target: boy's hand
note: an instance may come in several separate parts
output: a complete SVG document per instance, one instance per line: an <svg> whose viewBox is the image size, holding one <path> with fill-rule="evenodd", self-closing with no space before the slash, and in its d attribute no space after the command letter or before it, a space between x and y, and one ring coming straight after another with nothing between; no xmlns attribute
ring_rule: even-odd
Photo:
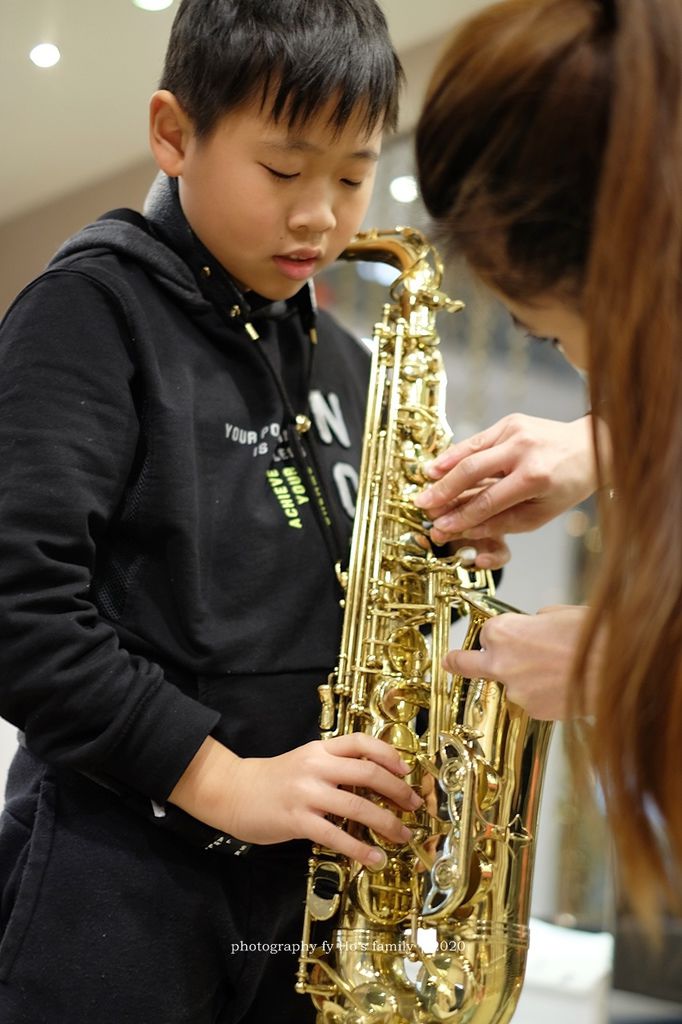
<svg viewBox="0 0 682 1024"><path fill-rule="evenodd" d="M536 719L558 720L567 718L571 711L570 688L572 668L589 612L586 606L559 606L543 608L535 615L508 613L490 618L482 627L480 635L481 651L450 651L443 661L449 671L471 678L488 678L504 683L509 700L520 706ZM599 651L592 651L588 663L588 676L585 682L586 713L590 713L590 699L597 682Z"/></svg>
<svg viewBox="0 0 682 1024"><path fill-rule="evenodd" d="M485 431L451 446L430 464L427 471L435 482L413 500L433 523L430 538L439 545L463 536L472 541L535 529L589 496L597 486L590 416L568 423L515 414L506 417Z"/></svg>
<svg viewBox="0 0 682 1024"><path fill-rule="evenodd" d="M360 793L348 791L354 788L376 794L398 808L413 812L424 802L401 777L409 771L395 748L362 732L321 741L314 741L274 758L240 758L212 738L206 740L168 799L195 817L246 842L269 844L303 837L339 852L369 867L381 866L384 856L382 851L356 838L330 821L328 816L360 823L394 843L406 843L411 837L409 830L392 811Z"/></svg>

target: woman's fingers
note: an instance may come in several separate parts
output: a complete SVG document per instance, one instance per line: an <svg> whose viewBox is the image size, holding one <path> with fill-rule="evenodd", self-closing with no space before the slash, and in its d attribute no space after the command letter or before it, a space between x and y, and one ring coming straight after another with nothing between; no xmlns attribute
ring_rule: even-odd
<svg viewBox="0 0 682 1024"><path fill-rule="evenodd" d="M445 473L450 471L464 459L478 452L484 451L497 445L503 437L507 426L506 419L502 419L488 428L468 438L453 444L426 466L426 473L432 480L439 480Z"/></svg>
<svg viewBox="0 0 682 1024"><path fill-rule="evenodd" d="M511 552L505 541L501 538L482 538L475 540L472 545L476 550L476 556L474 562L475 568L491 570L498 569L509 563L511 557ZM464 539L462 543L466 546L468 540Z"/></svg>
<svg viewBox="0 0 682 1024"><path fill-rule="evenodd" d="M577 704L572 699L572 666L579 648L589 610L581 606L552 606L535 615L507 613L489 619L482 628L480 635L481 650L451 651L444 657L443 665L451 672L472 679L480 678L499 681L504 685L508 699L521 707L535 718L547 720L561 719L589 708L598 676L599 653L588 663L581 701Z"/></svg>
<svg viewBox="0 0 682 1024"><path fill-rule="evenodd" d="M449 672L459 675L469 679L486 678L493 679L492 668L487 652L478 650L452 650L443 658L443 663Z"/></svg>
<svg viewBox="0 0 682 1024"><path fill-rule="evenodd" d="M497 447L467 456L438 480L431 484L413 499L416 506L428 511L444 505L448 505L461 498L464 492L480 486L483 480L497 478L508 473L509 452L507 444L502 444Z"/></svg>
<svg viewBox="0 0 682 1024"><path fill-rule="evenodd" d="M471 499L460 503L440 516L433 519L433 526L442 534L464 534L475 528L491 529L494 521L496 532L502 528L502 524L515 521L512 516L509 520L502 520L501 515L522 505L527 508L528 500L538 496L539 489L535 481L523 473L516 473L496 480L480 490ZM507 524L505 532L510 532Z"/></svg>

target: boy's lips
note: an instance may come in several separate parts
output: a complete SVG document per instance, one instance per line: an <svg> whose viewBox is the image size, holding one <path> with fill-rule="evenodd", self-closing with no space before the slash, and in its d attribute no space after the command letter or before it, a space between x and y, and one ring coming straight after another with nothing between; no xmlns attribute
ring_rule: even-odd
<svg viewBox="0 0 682 1024"><path fill-rule="evenodd" d="M287 277L293 280L304 280L312 275L321 257L321 250L301 249L291 253L273 256L274 261L280 271Z"/></svg>

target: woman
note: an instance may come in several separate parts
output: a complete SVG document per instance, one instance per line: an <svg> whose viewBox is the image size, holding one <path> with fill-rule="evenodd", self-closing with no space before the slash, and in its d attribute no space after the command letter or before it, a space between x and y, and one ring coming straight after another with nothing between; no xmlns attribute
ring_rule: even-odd
<svg viewBox="0 0 682 1024"><path fill-rule="evenodd" d="M672 0L502 0L463 25L445 53L432 79L417 133L418 166L423 197L444 238L532 336L554 339L569 360L589 374L593 418L566 425L513 416L449 450L431 468L434 483L418 500L434 522L434 540L445 542L463 531L480 537L535 527L601 487L605 552L590 608L552 607L535 616L503 616L485 625L482 652L451 652L447 663L452 670L501 678L512 697L540 718L590 713L595 721L593 755L604 789L626 889L639 912L651 920L663 902L680 904L682 852L682 552L682 110L682 3Z"/></svg>

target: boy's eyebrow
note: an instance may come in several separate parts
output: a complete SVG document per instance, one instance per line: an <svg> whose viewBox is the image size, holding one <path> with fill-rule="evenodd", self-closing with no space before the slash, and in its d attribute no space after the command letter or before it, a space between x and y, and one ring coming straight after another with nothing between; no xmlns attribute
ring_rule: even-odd
<svg viewBox="0 0 682 1024"><path fill-rule="evenodd" d="M323 148L303 139L291 138L283 141L270 141L264 143L265 147L282 152L295 151L317 154L318 155L323 152ZM379 154L374 148L366 148L346 154L346 157L353 159L363 159L375 162L379 161Z"/></svg>

